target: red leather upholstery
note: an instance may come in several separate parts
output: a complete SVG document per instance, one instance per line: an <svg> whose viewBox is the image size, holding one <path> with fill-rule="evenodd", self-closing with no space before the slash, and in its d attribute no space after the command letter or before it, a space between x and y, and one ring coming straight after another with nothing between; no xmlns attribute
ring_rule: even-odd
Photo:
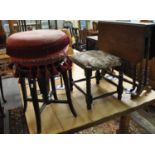
<svg viewBox="0 0 155 155"><path fill-rule="evenodd" d="M37 58L48 57L46 56L53 54L51 53L56 53L63 50L69 43L69 39L65 33L59 30L35 30L33 31L29 31L16 33L8 37L7 42L7 54L14 58L29 59Z"/></svg>
<svg viewBox="0 0 155 155"><path fill-rule="evenodd" d="M11 35L7 40L7 54L10 55L12 62L15 66L15 76L19 77L20 76L26 76L30 77L32 76L39 77L41 74L40 66L42 68L43 66L45 73L46 77L49 77L53 75L57 75L58 73L62 72L71 68L71 64L67 56L66 55L67 49L69 42L69 37L63 32L59 30L34 30L36 31L31 31L21 32ZM27 72L23 74L21 70L23 70L23 68L27 70ZM33 76L31 73L32 69L33 71Z"/></svg>

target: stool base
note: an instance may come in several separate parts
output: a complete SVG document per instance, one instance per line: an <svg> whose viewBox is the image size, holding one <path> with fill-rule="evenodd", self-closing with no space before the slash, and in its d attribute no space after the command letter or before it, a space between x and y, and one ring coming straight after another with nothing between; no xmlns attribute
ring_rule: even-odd
<svg viewBox="0 0 155 155"><path fill-rule="evenodd" d="M98 99L102 97L106 97L110 95L112 95L116 93L118 93L118 99L121 100L123 91L123 76L124 64L122 64L119 68L118 84L117 84L110 80L105 78L106 77L102 77L106 80L117 87L117 90L112 92L106 93L99 96L93 97L91 90L91 80L92 78L96 78L96 82L97 86L99 84L101 79L101 75L100 70L96 70L96 76L94 77L92 77L92 73L93 69L90 67L81 68L84 69L85 77L85 78L79 80L73 81L72 76L71 70L69 75L71 80L70 79L71 83L70 81L71 88L71 92L73 89L73 85L81 92L85 95L86 105L87 105L87 109L89 110L93 107L91 106L93 101L93 100ZM76 83L81 82L83 81L86 81L86 92L81 89ZM77 65L79 66L78 63Z"/></svg>
<svg viewBox="0 0 155 155"><path fill-rule="evenodd" d="M43 109L46 105L54 103L63 103L68 104L71 111L74 117L78 116L77 115L72 103L70 91L69 79L68 78L67 71L65 71L61 73L64 82L66 94L67 100L58 100L57 94L56 91L55 81L54 76L50 78L52 91L53 99L49 99L49 94L48 96L49 89L48 85L49 83L49 79L47 79L43 76L39 78L28 78L27 77L30 90L31 98L28 98L27 94L26 81L25 83L26 78L24 77L20 77L20 81L22 92L24 103L24 112L26 112L27 107L27 103L28 101L32 101L35 113L37 129L37 133L41 133L41 119L40 114ZM36 84L38 83L39 88L40 92L42 95L42 99L38 99L37 88ZM43 108L40 109L39 106L39 102L45 103L43 104Z"/></svg>

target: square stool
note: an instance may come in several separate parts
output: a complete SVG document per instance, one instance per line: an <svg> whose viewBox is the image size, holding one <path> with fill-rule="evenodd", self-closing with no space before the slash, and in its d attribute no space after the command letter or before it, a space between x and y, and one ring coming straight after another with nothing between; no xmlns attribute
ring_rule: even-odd
<svg viewBox="0 0 155 155"><path fill-rule="evenodd" d="M72 73L70 73L70 80L71 90L73 90L73 85L80 91L85 95L86 102L87 106L87 109L91 109L92 101L99 98L104 97L111 95L115 94L113 93L118 93L118 99L120 100L122 96L123 90L123 69L124 67L123 62L120 58L113 55L107 53L103 51L97 50L93 50L84 52L77 53L75 54L70 57L73 62L74 63L78 66L83 69L85 74L85 78L83 79L78 80L74 81L72 77ZM99 96L93 97L91 90L91 79L93 78L92 75L92 71L96 71L96 77L95 75L96 81L96 83L99 84L101 77L101 72L100 72L102 69L102 72L107 71L110 69L114 68L117 67L119 72L118 79L118 84L117 84L110 80L105 78L107 81L113 84L117 87L117 90L115 91L109 92ZM81 81L86 81L86 92L79 87L76 83L79 82L83 82Z"/></svg>

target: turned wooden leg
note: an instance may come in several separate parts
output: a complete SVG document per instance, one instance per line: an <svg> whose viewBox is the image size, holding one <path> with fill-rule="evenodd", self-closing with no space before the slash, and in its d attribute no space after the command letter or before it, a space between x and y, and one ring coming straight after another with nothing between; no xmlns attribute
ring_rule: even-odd
<svg viewBox="0 0 155 155"><path fill-rule="evenodd" d="M101 77L100 72L100 70L97 70L96 73L96 84L98 85L100 82Z"/></svg>
<svg viewBox="0 0 155 155"><path fill-rule="evenodd" d="M64 81L66 94L68 103L71 111L74 116L76 117L77 115L72 103L70 91L69 84L68 80L69 80L67 75L67 71L61 73Z"/></svg>
<svg viewBox="0 0 155 155"><path fill-rule="evenodd" d="M38 100L36 87L36 83L34 78L30 78L28 79L29 83L30 91L32 98L33 105L35 113L36 121L37 129L37 133L41 133L41 123L40 112Z"/></svg>
<svg viewBox="0 0 155 155"><path fill-rule="evenodd" d="M92 100L94 99L92 99L91 88L91 83L92 69L87 68L85 69L86 83L86 97L87 109L91 109Z"/></svg>

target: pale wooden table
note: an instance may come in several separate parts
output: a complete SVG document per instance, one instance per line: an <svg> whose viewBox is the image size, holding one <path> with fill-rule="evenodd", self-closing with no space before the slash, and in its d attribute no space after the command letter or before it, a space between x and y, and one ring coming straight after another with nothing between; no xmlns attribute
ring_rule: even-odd
<svg viewBox="0 0 155 155"><path fill-rule="evenodd" d="M117 117L120 117L120 132L122 133L126 133L128 132L128 128L129 122L128 114L139 109L148 104L155 103L155 90L150 93L146 95L145 93L141 96L135 100L131 100L129 94L123 94L122 101L117 100L117 96L110 96L108 97L95 100L93 102L92 110L87 110L86 105L85 98L83 94L79 92L76 88L74 88L72 94L72 98L74 106L78 116L75 119L69 109L68 105L60 104L53 104L47 105L41 114L42 126L42 133L72 133L104 122L108 120L113 119ZM36 133L36 128L35 117L33 108L32 103L28 102L28 108L26 113L26 117L29 130L30 133ZM99 86L97 86L93 80L92 86L93 90L93 94L98 95L103 93L103 91L110 91L115 88L110 84L105 81L101 82ZM76 80L77 79L82 76L82 71L79 67L75 66L74 66L73 72L73 76ZM59 92L59 98L65 98L65 93L62 89ZM81 86L85 89L85 84L81 82Z"/></svg>

